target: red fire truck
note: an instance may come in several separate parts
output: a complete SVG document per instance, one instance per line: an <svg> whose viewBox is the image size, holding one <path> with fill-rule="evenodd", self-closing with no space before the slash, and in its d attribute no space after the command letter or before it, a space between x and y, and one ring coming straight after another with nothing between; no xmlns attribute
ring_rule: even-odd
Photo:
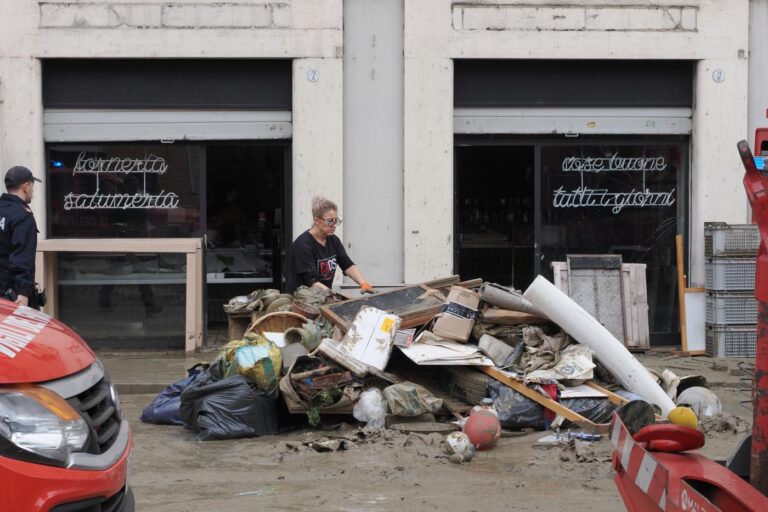
<svg viewBox="0 0 768 512"><path fill-rule="evenodd" d="M84 341L68 327L44 313L0 299L0 511L91 512L134 512L134 498L128 482L132 436L128 423L123 417L118 396L102 364Z"/></svg>

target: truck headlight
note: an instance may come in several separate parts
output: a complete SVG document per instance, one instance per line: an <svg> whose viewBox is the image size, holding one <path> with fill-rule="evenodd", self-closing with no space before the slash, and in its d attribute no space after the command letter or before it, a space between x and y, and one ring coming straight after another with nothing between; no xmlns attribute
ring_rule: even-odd
<svg viewBox="0 0 768 512"><path fill-rule="evenodd" d="M37 386L13 386L0 388L0 442L0 453L10 457L41 461L38 458L49 459L49 463L65 465L72 451L82 450L88 440L89 426L76 410L60 396L50 390Z"/></svg>

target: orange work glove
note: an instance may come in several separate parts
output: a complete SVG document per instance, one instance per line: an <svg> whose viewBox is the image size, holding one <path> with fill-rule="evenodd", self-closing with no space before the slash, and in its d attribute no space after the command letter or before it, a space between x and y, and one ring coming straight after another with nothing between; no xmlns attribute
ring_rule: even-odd
<svg viewBox="0 0 768 512"><path fill-rule="evenodd" d="M360 284L360 289L361 293L366 294L366 293L371 294L375 293L375 291L373 287L368 283L364 282Z"/></svg>

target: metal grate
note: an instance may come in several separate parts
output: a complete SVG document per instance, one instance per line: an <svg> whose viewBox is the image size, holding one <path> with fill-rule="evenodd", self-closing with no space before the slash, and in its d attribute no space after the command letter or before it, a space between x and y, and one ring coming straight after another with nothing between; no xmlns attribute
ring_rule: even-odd
<svg viewBox="0 0 768 512"><path fill-rule="evenodd" d="M78 410L90 426L95 440L86 449L87 453L100 454L109 449L115 441L119 432L120 420L111 396L109 382L103 379L87 390L69 399L69 403Z"/></svg>
<svg viewBox="0 0 768 512"><path fill-rule="evenodd" d="M757 301L752 292L737 292L733 293L725 292L708 292L706 299L706 322L712 324L757 324Z"/></svg>
<svg viewBox="0 0 768 512"><path fill-rule="evenodd" d="M708 290L723 291L741 291L754 290L755 286L756 259L752 258L747 259L719 258L713 258L707 260L705 272L705 285Z"/></svg>

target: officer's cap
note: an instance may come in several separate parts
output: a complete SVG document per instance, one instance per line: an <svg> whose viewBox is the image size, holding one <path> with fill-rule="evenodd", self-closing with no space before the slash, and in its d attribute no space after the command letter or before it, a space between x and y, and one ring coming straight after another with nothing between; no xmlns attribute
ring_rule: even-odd
<svg viewBox="0 0 768 512"><path fill-rule="evenodd" d="M40 182L43 181L35 177L29 169L23 166L13 166L5 173L5 184L7 189L16 187L24 183L33 181Z"/></svg>

